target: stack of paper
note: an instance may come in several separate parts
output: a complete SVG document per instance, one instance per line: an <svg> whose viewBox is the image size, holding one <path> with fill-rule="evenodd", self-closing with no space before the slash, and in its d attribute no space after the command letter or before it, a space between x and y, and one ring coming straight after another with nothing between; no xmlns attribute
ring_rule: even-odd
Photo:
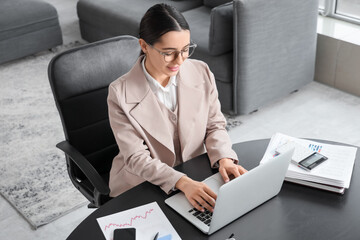
<svg viewBox="0 0 360 240"><path fill-rule="evenodd" d="M343 193L345 189L349 188L356 154L357 148L353 147L325 144L313 141L291 137L277 132L271 139L261 163L268 161L274 158L276 154L276 148L288 142L293 141L312 150L320 153L329 159L310 171L305 171L294 164L290 164L285 180L322 189L336 192Z"/></svg>

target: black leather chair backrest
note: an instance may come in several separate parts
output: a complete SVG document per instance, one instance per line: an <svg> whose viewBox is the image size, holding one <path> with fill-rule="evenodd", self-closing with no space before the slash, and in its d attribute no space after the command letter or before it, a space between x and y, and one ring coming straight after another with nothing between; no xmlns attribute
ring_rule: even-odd
<svg viewBox="0 0 360 240"><path fill-rule="evenodd" d="M66 140L88 159L89 161L100 174L108 173L111 167L112 159L119 152L109 123L107 102L108 88L109 84L116 79L130 70L139 56L140 50L138 39L131 36L121 36L86 45L75 49L69 50L56 56L49 65L49 77L58 110L60 114L63 125ZM82 180L83 174L75 167L76 177Z"/></svg>

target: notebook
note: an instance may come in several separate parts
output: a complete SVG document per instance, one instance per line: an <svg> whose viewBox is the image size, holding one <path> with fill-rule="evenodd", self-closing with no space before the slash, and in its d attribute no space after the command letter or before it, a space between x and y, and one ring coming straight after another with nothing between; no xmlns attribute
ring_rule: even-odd
<svg viewBox="0 0 360 240"><path fill-rule="evenodd" d="M165 200L164 202L203 232L209 235L213 233L270 199L275 196L280 192L291 158L294 152L293 148L275 157L272 160L260 165L237 178L236 178L225 184L219 173L213 175L203 181L217 194L217 198L213 213L206 211L202 213L196 210L188 201L184 194L180 192Z"/></svg>

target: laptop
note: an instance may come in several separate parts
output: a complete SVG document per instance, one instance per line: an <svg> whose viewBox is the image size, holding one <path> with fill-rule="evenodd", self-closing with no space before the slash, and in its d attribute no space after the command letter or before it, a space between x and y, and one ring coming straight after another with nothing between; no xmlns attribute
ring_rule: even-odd
<svg viewBox="0 0 360 240"><path fill-rule="evenodd" d="M275 157L271 160L264 163L225 184L220 173L216 173L203 181L217 194L217 198L213 213L206 211L202 213L194 208L188 201L184 194L180 192L164 201L168 205L203 232L209 235L213 233L275 196L280 192L294 149L292 148ZM236 207L233 206L236 202Z"/></svg>

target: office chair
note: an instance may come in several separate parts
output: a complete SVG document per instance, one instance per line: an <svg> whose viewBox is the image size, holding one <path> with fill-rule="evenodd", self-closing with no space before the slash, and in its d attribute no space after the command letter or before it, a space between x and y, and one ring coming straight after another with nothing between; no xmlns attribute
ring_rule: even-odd
<svg viewBox="0 0 360 240"><path fill-rule="evenodd" d="M130 36L119 36L68 50L54 57L48 65L48 75L57 108L60 115L66 140L55 145L60 149L65 152L67 167L70 178L75 187L90 201L89 207L99 207L110 199L109 194L110 190L108 186L109 174L113 158L118 154L118 148L109 123L107 102L108 86L113 81L130 70L139 56L140 50L137 38Z"/></svg>

